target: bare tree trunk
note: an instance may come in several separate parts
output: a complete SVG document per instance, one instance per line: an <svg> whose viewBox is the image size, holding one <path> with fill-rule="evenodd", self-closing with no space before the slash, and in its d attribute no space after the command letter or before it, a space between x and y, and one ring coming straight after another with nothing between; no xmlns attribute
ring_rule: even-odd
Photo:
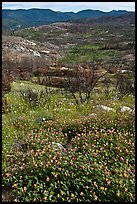
<svg viewBox="0 0 137 204"><path fill-rule="evenodd" d="M99 73L99 71L100 65L93 62L91 63L86 65L85 68L83 68L77 67L76 69L75 80L71 77L65 78L66 82L67 82L68 86L67 88L75 100L76 104L82 103L89 102L90 97L92 92L96 85L98 81L108 73L108 71L107 71L104 73Z"/></svg>

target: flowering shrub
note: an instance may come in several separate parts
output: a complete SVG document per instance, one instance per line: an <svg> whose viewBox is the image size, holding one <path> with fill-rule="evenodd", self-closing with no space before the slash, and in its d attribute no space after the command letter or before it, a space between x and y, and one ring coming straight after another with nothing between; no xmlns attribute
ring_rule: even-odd
<svg viewBox="0 0 137 204"><path fill-rule="evenodd" d="M89 201L98 201L105 202L112 201L135 202L135 148L134 144L135 134L135 122L134 113L109 112L107 113L99 111L95 113L96 117L92 117L92 106L95 104L82 105L78 107L75 106L72 98L67 99L59 94L51 93L48 96L50 100L45 99L43 93L37 92L38 105L34 102L34 106L23 100L20 94L11 92L7 97L10 105L11 111L3 115L2 132L3 141L2 146L2 189L5 191L10 188L10 201L21 202L59 202L66 201L70 202ZM134 106L132 97L117 103L117 111L120 104L125 105L128 103ZM104 104L109 102L103 100ZM65 148L58 148L63 145ZM99 99L99 103L103 103Z"/></svg>
<svg viewBox="0 0 137 204"><path fill-rule="evenodd" d="M64 153L60 151L56 151L53 149L52 142L57 142L64 145L67 142L61 127L57 132L55 128L45 132L41 128L37 134L33 130L26 136L25 141L28 145L29 148L26 152L19 150L14 145L9 152L6 152L6 157L3 156L3 163L7 164L3 168L3 186L11 185L13 190L12 192L13 200L21 202L44 201L54 202L71 201L77 202L82 201L103 201L101 202L110 201L135 201L135 182L134 137L134 131L123 131L113 128L113 125L107 130L103 128L104 122L102 121L102 127L97 126L99 125L94 120L94 124L91 129L87 132L83 124L83 132L76 134L71 141L71 147Z"/></svg>

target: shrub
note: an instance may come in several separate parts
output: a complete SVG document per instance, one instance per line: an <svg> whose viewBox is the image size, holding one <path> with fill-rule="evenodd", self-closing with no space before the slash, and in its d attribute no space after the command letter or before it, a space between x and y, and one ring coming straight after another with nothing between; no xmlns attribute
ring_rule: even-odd
<svg viewBox="0 0 137 204"><path fill-rule="evenodd" d="M49 101L49 98L46 92L46 91L41 90L41 91L38 92L37 90L37 92L32 90L31 88L28 88L24 90L20 90L20 94L23 99L26 103L30 105L31 108L34 108L41 105L41 104L46 102Z"/></svg>
<svg viewBox="0 0 137 204"><path fill-rule="evenodd" d="M52 142L58 142L65 145L66 141L62 128L58 132L54 129L50 130L44 133L41 128L37 134L33 130L26 136L25 141L28 145L29 149L25 152L18 151L15 146L11 148L10 153L8 152L7 156L3 158L6 164L6 168L3 167L3 186L12 185L12 195L14 201L25 202L41 201L52 202L60 202L65 201L76 202L83 201L87 202L92 201L102 201L100 202L112 201L135 202L135 180L134 137L134 131L122 131L113 127L113 121L108 129L103 129L104 123L100 127L96 122L90 126L93 128L86 132L76 134L75 136L71 141L71 147L64 153L58 150L56 151L53 149Z"/></svg>
<svg viewBox="0 0 137 204"><path fill-rule="evenodd" d="M6 98L5 94L9 93L11 91L11 87L12 77L11 73L4 68L3 67L2 74L2 112L5 113L9 112L10 108L8 104L7 98Z"/></svg>
<svg viewBox="0 0 137 204"><path fill-rule="evenodd" d="M119 98L124 97L122 96L130 94L135 95L135 85L133 81L132 79L131 81L131 77L130 79L128 75L128 77L124 75L120 74L119 74L116 76L117 80L116 89L116 93Z"/></svg>
<svg viewBox="0 0 137 204"><path fill-rule="evenodd" d="M6 93L10 92L11 88L11 86L12 76L10 72L5 69L3 69L2 72L2 95L3 97Z"/></svg>
<svg viewBox="0 0 137 204"><path fill-rule="evenodd" d="M8 103L7 98L4 96L2 99L2 113L8 113L10 111L10 107Z"/></svg>

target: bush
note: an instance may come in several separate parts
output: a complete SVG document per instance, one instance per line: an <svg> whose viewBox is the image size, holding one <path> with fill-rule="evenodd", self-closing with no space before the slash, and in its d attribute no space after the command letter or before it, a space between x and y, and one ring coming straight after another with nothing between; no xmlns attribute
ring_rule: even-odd
<svg viewBox="0 0 137 204"><path fill-rule="evenodd" d="M5 69L3 69L2 72L2 95L3 97L6 93L10 92L11 88L11 86L12 76L10 72Z"/></svg>
<svg viewBox="0 0 137 204"><path fill-rule="evenodd" d="M38 133L31 131L26 137L24 142L28 144L29 149L25 152L19 151L16 147L12 147L6 158L3 158L6 164L6 168L3 167L3 186L12 185L12 195L14 201L23 202L31 202L35 201L40 202L60 202L64 201L73 202L77 202L81 201L88 202L92 201L111 202L111 201L116 202L120 201L127 202L135 202L135 167L134 131L131 130L123 131L114 128L114 121L111 122L108 129L104 129L103 127L106 122L102 123L102 126L94 121L94 126L92 123L88 126L93 128L88 130L90 131L77 134L71 139L71 147L69 147L65 153L59 150L55 151L52 145L52 142L57 142L64 145L66 142L62 128L58 131L54 129L44 132L40 129ZM110 121L108 118L108 124Z"/></svg>
<svg viewBox="0 0 137 204"><path fill-rule="evenodd" d="M12 77L11 73L9 72L4 68L3 67L2 74L2 113L6 113L10 111L10 107L9 107L7 99L5 95L6 94L10 92L11 91L11 87Z"/></svg>
<svg viewBox="0 0 137 204"><path fill-rule="evenodd" d="M4 96L2 99L2 113L9 113L11 110L10 106L9 106L7 98Z"/></svg>
<svg viewBox="0 0 137 204"><path fill-rule="evenodd" d="M122 97L125 95L126 95L130 94L135 95L135 85L133 81L132 79L131 81L131 77L130 79L128 75L128 77L124 75L120 74L119 74L116 76L117 80L116 89L116 93L120 99Z"/></svg>
<svg viewBox="0 0 137 204"><path fill-rule="evenodd" d="M26 103L30 105L31 108L34 108L41 105L43 103L47 102L49 99L47 94L46 91L40 90L42 91L37 92L32 90L31 88L28 88L24 90L20 90L20 92L21 96Z"/></svg>

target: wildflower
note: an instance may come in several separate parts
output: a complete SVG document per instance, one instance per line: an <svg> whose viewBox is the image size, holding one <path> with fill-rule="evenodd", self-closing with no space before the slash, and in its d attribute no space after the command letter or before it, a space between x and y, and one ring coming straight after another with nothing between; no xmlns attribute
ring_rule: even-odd
<svg viewBox="0 0 137 204"><path fill-rule="evenodd" d="M56 153L58 157L59 156L62 154L59 152Z"/></svg>
<svg viewBox="0 0 137 204"><path fill-rule="evenodd" d="M106 191L108 189L104 187L99 188L103 191Z"/></svg>
<svg viewBox="0 0 137 204"><path fill-rule="evenodd" d="M49 181L50 179L51 178L47 177L46 181Z"/></svg>
<svg viewBox="0 0 137 204"><path fill-rule="evenodd" d="M80 196L83 196L85 194L82 192L81 191Z"/></svg>
<svg viewBox="0 0 137 204"><path fill-rule="evenodd" d="M128 188L125 188L125 192L128 192Z"/></svg>
<svg viewBox="0 0 137 204"><path fill-rule="evenodd" d="M20 169L23 170L23 168L25 167L21 166Z"/></svg>
<svg viewBox="0 0 137 204"><path fill-rule="evenodd" d="M129 168L128 167L127 172L131 172L131 169Z"/></svg>
<svg viewBox="0 0 137 204"><path fill-rule="evenodd" d="M42 151L42 153L43 155L46 151L44 148Z"/></svg>
<svg viewBox="0 0 137 204"><path fill-rule="evenodd" d="M42 150L38 149L37 152L40 153L40 151Z"/></svg>
<svg viewBox="0 0 137 204"><path fill-rule="evenodd" d="M40 165L43 166L43 162L41 162Z"/></svg>
<svg viewBox="0 0 137 204"><path fill-rule="evenodd" d="M73 161L70 161L70 164L73 165Z"/></svg>
<svg viewBox="0 0 137 204"><path fill-rule="evenodd" d="M55 174L54 177L57 178L58 176L58 174Z"/></svg>
<svg viewBox="0 0 137 204"><path fill-rule="evenodd" d="M34 188L38 187L37 186L37 184L34 184Z"/></svg>
<svg viewBox="0 0 137 204"><path fill-rule="evenodd" d="M128 149L126 149L126 153L130 152L128 150Z"/></svg>
<svg viewBox="0 0 137 204"><path fill-rule="evenodd" d="M17 188L18 184L16 183L13 185L12 186L13 188Z"/></svg>
<svg viewBox="0 0 137 204"><path fill-rule="evenodd" d="M68 176L68 174L69 173L65 172L65 175Z"/></svg>
<svg viewBox="0 0 137 204"><path fill-rule="evenodd" d="M26 192L26 188L25 186L22 190L22 192Z"/></svg>
<svg viewBox="0 0 137 204"><path fill-rule="evenodd" d="M120 160L123 161L124 160L123 157L120 157Z"/></svg>
<svg viewBox="0 0 137 204"><path fill-rule="evenodd" d="M128 176L125 172L124 174L124 177L127 178L128 178Z"/></svg>
<svg viewBox="0 0 137 204"><path fill-rule="evenodd" d="M16 199L13 200L16 202L18 202L18 200Z"/></svg>
<svg viewBox="0 0 137 204"><path fill-rule="evenodd" d="M37 167L37 165L38 164L34 163L34 166Z"/></svg>
<svg viewBox="0 0 137 204"><path fill-rule="evenodd" d="M42 199L47 200L47 196L46 196Z"/></svg>
<svg viewBox="0 0 137 204"><path fill-rule="evenodd" d="M47 194L49 192L46 190L44 190L44 194Z"/></svg>
<svg viewBox="0 0 137 204"><path fill-rule="evenodd" d="M56 160L56 156L55 157L54 155L53 160Z"/></svg>
<svg viewBox="0 0 137 204"><path fill-rule="evenodd" d="M97 200L98 199L98 195L97 197L94 191L93 196L94 194L94 199Z"/></svg>
<svg viewBox="0 0 137 204"><path fill-rule="evenodd" d="M93 183L95 187L98 187L95 181L94 183Z"/></svg>
<svg viewBox="0 0 137 204"><path fill-rule="evenodd" d="M106 178L106 181L108 181L108 178Z"/></svg>
<svg viewBox="0 0 137 204"><path fill-rule="evenodd" d="M107 184L110 184L111 183L109 179L107 177L106 180Z"/></svg>
<svg viewBox="0 0 137 204"><path fill-rule="evenodd" d="M7 178L8 177L12 175L10 173L6 173Z"/></svg>
<svg viewBox="0 0 137 204"><path fill-rule="evenodd" d="M85 166L83 164L82 169L85 169Z"/></svg>
<svg viewBox="0 0 137 204"><path fill-rule="evenodd" d="M120 191L118 190L117 195L119 198L120 194Z"/></svg>

